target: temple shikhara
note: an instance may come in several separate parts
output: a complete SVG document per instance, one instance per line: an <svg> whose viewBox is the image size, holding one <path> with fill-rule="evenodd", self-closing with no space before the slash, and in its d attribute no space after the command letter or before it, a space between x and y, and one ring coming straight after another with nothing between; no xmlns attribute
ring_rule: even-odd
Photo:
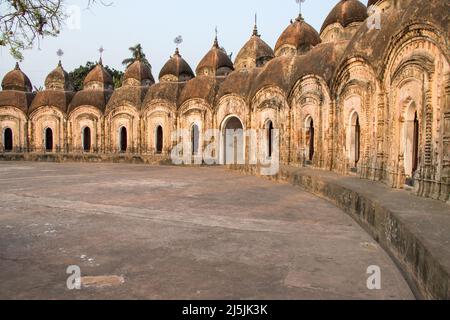
<svg viewBox="0 0 450 320"><path fill-rule="evenodd" d="M393 188L409 188L417 195L448 202L450 192L450 81L448 0L369 0L367 6L356 0L342 0L330 12L318 33L302 15L292 20L281 34L274 48L265 43L256 26L248 29L250 38L232 62L216 37L210 50L198 64L195 73L178 49L162 69L156 83L150 67L138 58L126 71L120 88L114 89L113 81L100 60L84 81L83 89L75 93L69 76L61 63L46 78L44 91L33 92L31 81L18 64L3 78L0 96L0 156L17 159L47 157L63 158L76 157L90 161L110 159L116 157L147 162L162 161L169 158L176 141L172 141L172 134L181 128L190 132L193 152L200 152L206 142L204 136L207 129L238 129L279 130L279 163L294 166L306 166L383 182ZM222 134L214 139L225 139Z"/></svg>

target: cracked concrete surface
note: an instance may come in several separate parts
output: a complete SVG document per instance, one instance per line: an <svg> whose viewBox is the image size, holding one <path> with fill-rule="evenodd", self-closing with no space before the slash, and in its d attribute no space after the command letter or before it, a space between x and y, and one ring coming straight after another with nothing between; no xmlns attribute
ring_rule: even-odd
<svg viewBox="0 0 450 320"><path fill-rule="evenodd" d="M219 168L186 168L120 164L62 164L13 162L0 164L0 299L414 299L411 291L388 255L344 212L325 201L290 185L270 182L260 178L245 176ZM74 291L68 290L66 268L71 265L80 266L83 277L120 277L124 282L111 287L89 287ZM366 288L367 267L378 264L382 271L382 290L371 291Z"/></svg>

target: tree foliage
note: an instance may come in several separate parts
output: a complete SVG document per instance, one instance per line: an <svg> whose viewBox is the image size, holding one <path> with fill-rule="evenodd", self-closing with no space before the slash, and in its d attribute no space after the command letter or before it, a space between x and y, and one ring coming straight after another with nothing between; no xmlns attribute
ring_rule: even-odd
<svg viewBox="0 0 450 320"><path fill-rule="evenodd" d="M0 0L0 47L5 47L9 48L11 55L18 60L23 60L23 50L32 48L36 41L40 41L43 37L57 36L65 23L66 16L64 6L67 0ZM104 5L110 5L98 0L87 0L88 7L97 2L101 2Z"/></svg>
<svg viewBox="0 0 450 320"><path fill-rule="evenodd" d="M137 60L139 60L151 67L150 63L147 59L142 47L141 44L137 44L134 46L129 48L129 50L132 54L132 57L127 59L123 60L122 64L128 68L129 66Z"/></svg>
<svg viewBox="0 0 450 320"><path fill-rule="evenodd" d="M83 83L85 78L91 70L95 68L96 63L88 61L85 66L80 66L71 72L69 74L73 82L74 88L75 91L79 91L83 89ZM114 84L114 88L119 88L122 84L123 72L117 70L106 65L105 68L112 77Z"/></svg>

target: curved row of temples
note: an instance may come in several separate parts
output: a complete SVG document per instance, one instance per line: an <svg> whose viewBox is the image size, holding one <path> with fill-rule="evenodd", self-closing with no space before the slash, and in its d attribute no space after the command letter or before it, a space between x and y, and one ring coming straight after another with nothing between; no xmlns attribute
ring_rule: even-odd
<svg viewBox="0 0 450 320"><path fill-rule="evenodd" d="M370 0L367 6L356 0L341 0L331 11L319 32L309 25L302 16L292 20L273 48L263 41L256 28L233 62L215 39L211 49L200 62L194 72L177 50L159 73L159 82L155 83L150 67L137 59L125 72L122 87L114 90L112 79L100 61L85 79L83 91L74 92L68 75L60 63L47 77L44 91L32 92L31 82L18 65L4 77L0 94L0 149L3 153L130 154L138 156L168 157L177 141L172 141L172 134L181 128L192 135L192 149L197 152L204 147L206 130L244 129L279 130L280 163L298 166L309 166L384 182L394 188L403 188L410 184L418 195L448 201L450 190L450 85L448 1L390 0Z"/></svg>

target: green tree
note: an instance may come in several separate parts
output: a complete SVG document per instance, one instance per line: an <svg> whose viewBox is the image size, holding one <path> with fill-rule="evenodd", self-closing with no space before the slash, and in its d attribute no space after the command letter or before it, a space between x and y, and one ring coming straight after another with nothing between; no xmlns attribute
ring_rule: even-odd
<svg viewBox="0 0 450 320"><path fill-rule="evenodd" d="M109 72L113 79L114 87L115 89L121 87L122 85L122 81L124 73L121 71L115 69L108 66L105 66L106 70Z"/></svg>
<svg viewBox="0 0 450 320"><path fill-rule="evenodd" d="M129 48L129 50L132 54L132 57L127 59L123 60L122 64L128 68L129 66L137 60L139 60L148 65L151 66L149 62L146 58L146 56L143 51L141 44L138 44L134 46Z"/></svg>
<svg viewBox="0 0 450 320"><path fill-rule="evenodd" d="M64 6L68 0L0 0L0 47L7 47L14 58L18 60L23 60L23 50L32 48L35 42L45 37L59 35L61 29L67 16L64 10ZM88 7L97 2L100 2L106 6L112 5L103 2L103 0L87 0Z"/></svg>
<svg viewBox="0 0 450 320"><path fill-rule="evenodd" d="M75 91L79 91L83 89L83 84L84 80L90 71L96 67L96 63L88 61L85 66L80 66L71 72L69 74L73 82L74 88ZM114 84L114 88L119 88L122 84L123 72L117 70L106 65L105 68L112 77Z"/></svg>

